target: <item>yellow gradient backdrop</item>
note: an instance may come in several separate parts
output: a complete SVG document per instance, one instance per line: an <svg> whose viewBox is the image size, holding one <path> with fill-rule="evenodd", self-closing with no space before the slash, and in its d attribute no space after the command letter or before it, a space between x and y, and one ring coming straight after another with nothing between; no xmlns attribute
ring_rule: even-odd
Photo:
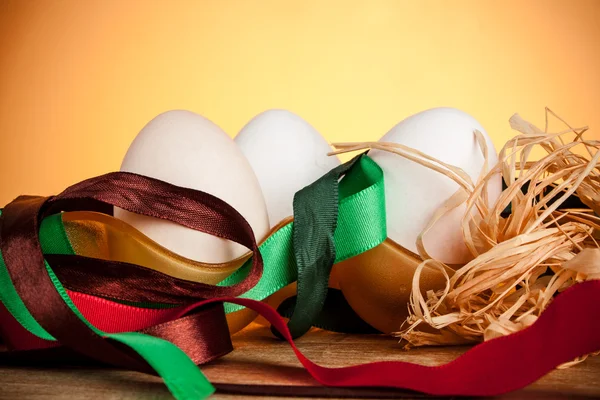
<svg viewBox="0 0 600 400"><path fill-rule="evenodd" d="M181 108L200 113L217 123L232 136L254 115L268 108L287 108L307 119L330 141L376 140L402 118L425 109L438 106L453 106L471 113L486 127L498 148L512 135L507 120L515 111L543 127L544 109L547 105L574 125L591 125L590 135L598 135L600 123L600 0L532 1L190 1L0 0L0 206L21 194L53 194L82 179L118 169L129 144L146 122L162 111Z"/></svg>

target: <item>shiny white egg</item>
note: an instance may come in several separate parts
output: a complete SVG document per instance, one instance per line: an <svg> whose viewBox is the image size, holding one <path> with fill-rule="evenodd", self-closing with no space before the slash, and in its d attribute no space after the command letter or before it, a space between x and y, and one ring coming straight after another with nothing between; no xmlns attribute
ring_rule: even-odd
<svg viewBox="0 0 600 400"><path fill-rule="evenodd" d="M269 215L270 225L274 226L287 217L293 215L293 198L295 193L316 180L340 164L339 159L335 156L326 156L331 150L330 146L320 133L301 117L287 110L268 110L256 116L241 129L235 140L253 168L262 189Z"/></svg>
<svg viewBox="0 0 600 400"><path fill-rule="evenodd" d="M177 110L166 112L157 116L142 129L129 148L121 166L121 170L155 178L180 186L206 192L223 200L239 211L250 224L258 241L262 239L269 229L267 210L258 181L248 161L233 140L218 126L204 117L188 111ZM171 222L135 214L116 208L115 217L122 219L164 247L184 257L201 262L216 263L231 261L249 251L238 244L181 226Z"/></svg>
<svg viewBox="0 0 600 400"><path fill-rule="evenodd" d="M410 251L417 253L416 240L438 208L458 190L458 184L447 177L424 166L395 154L380 150L373 150L369 154L384 170L388 237ZM484 158L474 134L474 130L478 130L484 135L488 149L488 168L495 166L499 160L492 141L479 122L465 112L452 108L435 108L414 115L400 122L378 141L383 142L390 142L402 144L420 151L441 161L462 168L476 183L482 169ZM464 242L461 227L461 221L466 211L466 206L462 205L441 218L424 239L425 249L432 257L446 263L457 264L465 263L472 258ZM495 202L502 190L501 175L496 175L488 182L487 189L490 203Z"/></svg>

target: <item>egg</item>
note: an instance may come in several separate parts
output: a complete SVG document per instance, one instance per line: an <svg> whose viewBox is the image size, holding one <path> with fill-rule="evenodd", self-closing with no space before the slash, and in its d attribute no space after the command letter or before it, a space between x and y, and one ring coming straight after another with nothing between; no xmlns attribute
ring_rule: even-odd
<svg viewBox="0 0 600 400"><path fill-rule="evenodd" d="M241 129L235 140L241 150L248 160L257 177L265 199L271 226L275 226L286 217L293 215L293 198L295 193L316 180L340 164L339 158L326 155L332 149L325 139L307 122L296 114L286 110L275 109L266 111L256 116Z"/></svg>
<svg viewBox="0 0 600 400"><path fill-rule="evenodd" d="M192 112L181 110L173 110L159 115L149 122L140 132L130 146L122 163L121 171L130 172L152 177L175 185L207 192L223 200L239 211L251 226L258 241L269 231L269 222L266 206L259 183L249 162L233 140L219 127L209 120ZM235 243L167 221L131 213L115 207L114 215L140 231L154 241L175 253L192 260L210 263L220 263L233 260L248 252L247 248Z"/></svg>
<svg viewBox="0 0 600 400"><path fill-rule="evenodd" d="M384 172L388 237L403 247L417 254L416 239L428 223L437 209L460 188L458 184L447 177L422 165L395 154L381 150L373 150L369 154L381 167ZM495 166L498 161L497 153L491 140L480 123L467 113L453 108L434 108L414 115L400 122L381 138L379 142L390 142L402 144L420 151L441 161L463 169L471 178L476 183L482 169L484 158L474 135L474 130L480 131L485 138L488 149L488 168ZM448 264L461 264L467 262L472 258L464 242L461 229L461 220L466 211L466 206L462 205L440 219L424 239L425 250L434 258ZM501 177L498 173L487 183L488 200L494 203L502 191Z"/></svg>
<svg viewBox="0 0 600 400"><path fill-rule="evenodd" d="M413 278L416 270L422 261L417 252L416 239L427 225L436 210L459 189L458 185L448 177L399 155L381 150L373 150L368 153L384 170L388 239L377 247L337 265L339 286L349 304L360 317L372 326L385 333L400 331L409 314L408 304L411 298ZM497 162L497 155L490 139L481 125L473 118L460 110L449 108L435 108L409 117L392 128L380 141L398 143L413 148L447 163L462 168L475 183L483 167L484 159L473 132L477 129L484 135L488 149L488 168L493 167ZM448 264L462 264L472 257L465 246L460 225L467 208L463 205L441 218L424 239L425 250L433 257ZM428 291L444 289L447 277L441 269L426 265L421 272L419 286L423 295ZM501 178L498 174L488 183L487 188L490 202L495 201L501 192ZM452 276L453 269L444 268L447 275Z"/></svg>

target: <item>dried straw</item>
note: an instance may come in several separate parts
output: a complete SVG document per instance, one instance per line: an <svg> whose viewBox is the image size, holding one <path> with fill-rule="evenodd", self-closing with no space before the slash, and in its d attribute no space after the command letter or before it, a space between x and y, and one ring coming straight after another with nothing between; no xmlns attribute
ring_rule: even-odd
<svg viewBox="0 0 600 400"><path fill-rule="evenodd" d="M399 144L372 142L335 144L336 154L366 149L377 149L391 152L439 172L459 184L459 189L435 214L416 242L422 261L414 276L409 316L402 330L394 334L407 342L406 347L429 345L448 345L482 341L516 332L532 324L549 304L555 295L578 282L600 278L600 247L595 236L600 228L600 151L600 140L584 140L583 135L587 128L572 128L547 108L544 132L516 114L510 119L510 126L519 133L505 144L499 155L499 163L491 168L485 165L477 182L473 182L463 170L435 159L421 152ZM440 217L462 204L466 204L467 210L462 221L462 232L473 259L453 273L450 267L430 257L423 244L423 238ZM421 293L420 276L425 266L438 268L446 277L447 284L444 290ZM485 187L488 180L498 173L510 184L494 204L488 204ZM589 208L571 209L557 209L570 195L576 195ZM566 130L548 134L548 116L554 116L566 125ZM482 134L476 131L475 136L487 162L487 150ZM537 161L530 161L533 148L541 148L546 155ZM513 212L507 219L500 215L510 203ZM424 332L419 328L425 324L437 329L435 333ZM583 148L585 156L574 152L576 148Z"/></svg>

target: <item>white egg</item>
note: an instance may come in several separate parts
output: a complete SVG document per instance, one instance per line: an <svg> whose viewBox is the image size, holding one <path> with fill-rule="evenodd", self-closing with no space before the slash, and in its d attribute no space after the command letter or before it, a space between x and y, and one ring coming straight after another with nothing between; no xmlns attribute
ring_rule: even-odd
<svg viewBox="0 0 600 400"><path fill-rule="evenodd" d="M268 110L258 115L245 125L236 137L235 141L249 161L260 183L267 207L271 226L275 226L283 219L293 214L293 197L296 192L315 181L326 173L341 164L336 156L331 157L326 155L332 149L324 138L308 123L300 117L293 113L285 110Z"/></svg>
<svg viewBox="0 0 600 400"><path fill-rule="evenodd" d="M250 165L240 150L230 137L214 123L203 117L188 111L176 110L158 115L143 128L131 145L122 163L121 170L140 174L168 182L175 185L207 192L223 200L239 211L250 224L258 241L269 231L267 211L259 184ZM248 252L246 248L238 244L187 228L171 222L135 214L116 208L115 217L122 219L164 247L182 256L198 261L213 263L228 262Z"/></svg>
<svg viewBox="0 0 600 400"><path fill-rule="evenodd" d="M372 150L369 155L384 169L388 237L410 251L417 252L416 239L426 226L437 209L459 189L458 184L441 174L398 155L380 150ZM381 138L379 142L392 142L402 144L420 151L441 161L462 168L476 183L485 160L474 136L474 130L479 130L485 137L489 153L488 168L495 166L498 160L496 152L492 142L482 126L472 117L466 113L452 108L435 108L414 115L402 121ZM457 264L467 262L471 257L464 243L461 228L461 220L467 208L463 205L443 217L424 238L425 249L432 257L446 263ZM495 202L502 190L500 175L496 175L487 185L488 194L490 203Z"/></svg>

